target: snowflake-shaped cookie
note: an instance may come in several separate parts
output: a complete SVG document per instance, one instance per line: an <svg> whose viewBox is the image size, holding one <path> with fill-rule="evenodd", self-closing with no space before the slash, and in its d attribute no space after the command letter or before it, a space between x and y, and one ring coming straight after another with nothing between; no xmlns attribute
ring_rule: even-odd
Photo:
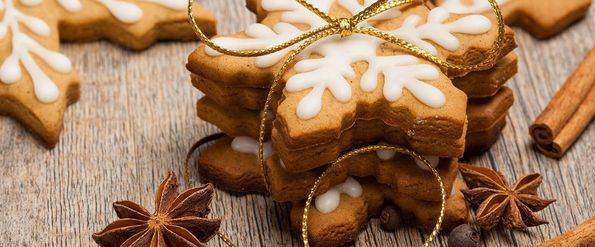
<svg viewBox="0 0 595 247"><path fill-rule="evenodd" d="M566 27L586 14L592 1L593 0L574 0L570 1L550 0L497 0L497 3L501 6L503 14L506 20L507 24L520 26L538 38L546 38L557 34L565 29ZM490 13L491 7L488 1L484 0L434 0L435 3L453 13L462 14L476 13L474 14Z"/></svg>
<svg viewBox="0 0 595 247"><path fill-rule="evenodd" d="M363 92L371 92L376 89L378 75L385 76L383 93L388 101L393 102L401 97L403 88L407 89L419 100L430 107L439 108L445 104L445 95L439 90L423 80L435 80L439 78L439 70L434 66L421 63L418 58L408 55L378 56L377 51L384 42L368 36L356 34L346 39L336 35L325 39L310 47L306 53L317 53L323 58L305 59L297 63L294 68L297 73L288 79L286 87L287 92L299 92L307 89L311 89L309 94L303 97L297 109L297 115L303 120L310 120L320 114L323 94L327 88L339 102L346 103L353 98L349 81L357 76L351 65L364 61L370 66L359 82ZM422 17L418 15L409 15L400 27L389 31L393 35L420 47L434 55L438 55L437 44L451 51L457 50L460 46L460 40L452 33L479 34L488 32L492 26L490 20L480 15L467 16L449 23L444 23L450 15L444 8L437 8L429 12L426 23L420 23ZM296 2L288 0L274 1L262 0L262 7L268 11L283 11L281 22L277 23L272 29L262 24L255 24L248 27L245 32L251 38L218 38L213 41L218 44L235 50L263 49L286 41L304 32L294 25L305 24L314 29L323 26L326 22ZM266 68L277 64L289 53L290 48L273 54L256 58L257 67ZM338 4L355 15L366 7L355 0L339 0ZM335 0L321 0L312 3L327 13ZM389 20L401 15L400 11L394 10L378 17L374 20ZM207 54L214 56L221 54L207 47ZM366 1L367 6L375 1Z"/></svg>
<svg viewBox="0 0 595 247"><path fill-rule="evenodd" d="M59 41L86 41L105 38L132 49L144 49L159 39L189 40L193 38L191 28L187 23L186 12L187 1L182 0L23 0L0 0L0 113L13 116L42 137L50 148L57 143L62 126L63 113L67 105L76 101L79 96L79 80L69 59L59 52ZM210 35L214 33L214 17L203 9L199 9L201 18L200 22Z"/></svg>
<svg viewBox="0 0 595 247"><path fill-rule="evenodd" d="M298 150L304 151L311 147L329 144L328 148L334 150L347 143L337 144L342 134L359 120L380 121L388 127L402 131L401 142L425 154L446 157L454 157L462 154L465 123L466 95L453 86L447 74L434 64L419 58L393 45L370 36L355 34L344 38L334 35L318 41L303 52L292 69L284 76L283 95L276 109L277 113L272 134L273 145L289 168L298 166ZM361 24L383 30L411 43L443 59L469 64L480 60L478 51L488 51L497 37L497 27L492 19L482 15L470 14L463 15L453 14L442 8L429 9L421 4L392 10ZM228 48L243 50L267 48L325 24L323 20L292 0L263 0L256 4L248 4L256 10L261 21L248 27L244 33L215 38L214 42ZM249 88L260 88L270 86L272 75L276 72L287 56L289 49L266 56L254 58L239 58L220 54L204 45L190 56L188 67L193 73L226 87ZM350 17L374 2L353 0L319 0L310 2L321 10L336 18ZM319 160L303 162L298 170L306 170L333 160L330 156ZM449 147L434 148L437 142ZM356 139L362 137L364 133L352 135Z"/></svg>

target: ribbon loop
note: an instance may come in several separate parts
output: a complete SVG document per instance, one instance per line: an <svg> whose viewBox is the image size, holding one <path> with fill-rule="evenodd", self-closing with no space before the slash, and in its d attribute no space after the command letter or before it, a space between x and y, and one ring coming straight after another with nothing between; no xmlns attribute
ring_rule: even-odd
<svg viewBox="0 0 595 247"><path fill-rule="evenodd" d="M329 35L335 34L339 34L345 37L354 33L358 33L376 37L401 47L412 53L436 64L444 71L449 70L460 72L467 72L487 69L491 67L496 63L503 45L505 28L502 14L495 0L487 0L492 8L498 20L498 36L491 49L487 54L485 58L472 65L456 64L446 61L408 42L371 27L357 27L358 24L371 18L392 8L417 2L419 0L379 0L362 11L349 19L349 25L345 22L336 20L312 5L305 0L294 0L329 23L325 26L308 31L292 39L277 45L263 49L255 50L234 50L219 46L207 37L199 27L194 16L193 9L193 4L194 0L189 0L188 11L189 18L195 32L198 37L204 44L221 53L228 55L242 57L256 57L271 54L282 50L309 39L319 40L319 34L325 32L333 32Z"/></svg>
<svg viewBox="0 0 595 247"><path fill-rule="evenodd" d="M373 145L353 150L341 156L334 162L318 177L310 191L306 201L302 217L302 237L305 246L309 246L308 233L307 235L308 221L308 213L316 192L325 177L334 170L342 166L344 161L352 157L371 152L384 150L391 151L405 155L407 155L422 162L432 174L439 185L441 196L441 208L437 222L431 233L424 242L423 246L428 247L437 235L439 233L445 215L446 199L446 193L444 184L439 173L426 158L415 152L408 149L382 145Z"/></svg>

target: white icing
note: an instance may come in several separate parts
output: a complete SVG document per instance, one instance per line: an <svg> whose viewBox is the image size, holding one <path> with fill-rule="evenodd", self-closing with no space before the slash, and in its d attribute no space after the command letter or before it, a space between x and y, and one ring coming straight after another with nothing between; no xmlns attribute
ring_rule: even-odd
<svg viewBox="0 0 595 247"><path fill-rule="evenodd" d="M127 0L94 0L107 8L115 18L124 23L128 23L129 24L138 22L142 20L144 14L142 9L136 4ZM140 0L143 2L157 4L173 10L185 10L187 6L187 1L183 0ZM82 5L81 0L57 0L58 3L66 10L74 13L82 10ZM24 4L30 6L34 6L39 4L44 0L19 0Z"/></svg>
<svg viewBox="0 0 595 247"><path fill-rule="evenodd" d="M487 17L480 15L472 15L463 17L451 23L443 23L450 15L446 9L439 7L431 10L428 16L426 23L419 25L422 19L419 15L412 15L406 18L401 28L388 32L399 38L407 41L434 55L438 55L438 49L431 43L425 40L429 40L451 51L457 50L460 46L460 41L452 33L477 34L485 33L490 30L492 24Z"/></svg>
<svg viewBox="0 0 595 247"><path fill-rule="evenodd" d="M145 2L154 3L171 9L176 10L186 10L186 9L188 5L188 1L184 0L144 0Z"/></svg>
<svg viewBox="0 0 595 247"><path fill-rule="evenodd" d="M82 9L82 5L79 0L58 0L58 3L65 9L70 12L77 12L81 10Z"/></svg>
<svg viewBox="0 0 595 247"><path fill-rule="evenodd" d="M327 22L298 3L293 0L263 0L261 4L263 8L268 11L283 11L282 15L281 22L275 25L272 29L262 24L257 23L249 26L244 32L251 38L232 38L224 37L216 38L212 41L223 47L238 50L247 50L268 48L294 38L305 32L291 24L305 24L309 26L309 30L324 26ZM300 45L296 45L270 55L257 57L256 61L256 65L261 68L266 68L276 64L288 54L293 49ZM354 15L375 1L366 0L366 6L361 5L355 0L340 0L340 3ZM318 1L312 1L311 4L327 14L334 0L320 0ZM391 10L375 17L374 19L383 20L396 17L400 15L399 10ZM223 55L207 46L206 50L207 54L211 56Z"/></svg>
<svg viewBox="0 0 595 247"><path fill-rule="evenodd" d="M0 10L6 9L3 19L0 22L0 39L4 39L9 27L14 32L20 33L18 24L21 23L23 24L34 33L38 35L46 37L50 35L50 29L48 25L42 20L36 17L23 14L23 13L16 9L13 3L13 0L2 0L7 3L0 2Z"/></svg>
<svg viewBox="0 0 595 247"><path fill-rule="evenodd" d="M437 108L444 106L446 99L444 94L437 88L425 82L439 79L441 73L434 65L424 64L416 57L408 55L378 56L377 50L384 41L367 35L355 34L345 38L335 35L325 38L310 46L299 58L294 68L297 73L288 79L285 89L291 93L310 90L299 102L296 111L297 116L303 120L309 120L317 116L322 111L322 97L327 89L338 102L347 103L352 99L352 90L350 81L357 76L351 64L364 61L369 65L360 82L360 86L364 92L373 92L377 87L379 75L384 75L383 94L387 101L395 102L402 96L404 88L420 101L430 107ZM436 55L438 50L433 43L453 52L460 47L460 41L452 33L479 34L490 31L491 23L486 17L479 15L466 16L450 23L444 23L450 14L443 8L435 8L428 13L427 23L420 24L422 17L415 15L408 16L402 26L388 32ZM297 28L292 24L307 24L312 29L327 24L324 20L309 11L304 7L292 0L262 0L262 7L268 11L282 11L282 21L274 26L273 30L263 24L253 24L247 28L246 35L250 38L240 38L222 37L214 40L218 45L236 50L248 50L268 48L291 39L305 32ZM256 65L261 68L273 66L283 59L292 49L286 49L273 54L256 58ZM356 0L337 0L339 4L354 15L375 2L374 0L366 0L363 5ZM315 1L315 6L327 13L334 0ZM397 17L401 15L399 10L394 9L374 18L379 20ZM212 56L222 55L207 46L206 53ZM307 58L310 54L318 54L323 58ZM370 25L365 22L359 25Z"/></svg>
<svg viewBox="0 0 595 247"><path fill-rule="evenodd" d="M395 157L395 153L393 151L387 150L379 150L378 152L377 150L377 155L381 160L385 161L390 160Z"/></svg>
<svg viewBox="0 0 595 247"><path fill-rule="evenodd" d="M237 137L233 139L231 144L232 150L242 153L252 154L258 157L259 153L259 145L258 141L250 137ZM273 150L271 142L267 142L263 144L263 156L265 160L272 154Z"/></svg>
<svg viewBox="0 0 595 247"><path fill-rule="evenodd" d="M36 34L41 36L48 37L51 33L50 27L42 20L36 17L25 15L20 12L16 11L17 12L13 12L17 20L21 23L25 25L25 26Z"/></svg>
<svg viewBox="0 0 595 247"><path fill-rule="evenodd" d="M304 7L295 0L262 0L261 4L263 9L267 11L282 11L281 21L288 23L301 24L305 24L309 25L311 29L323 26L329 23ZM327 13L335 0L319 0L315 1L309 1L313 6L326 13Z"/></svg>
<svg viewBox="0 0 595 247"><path fill-rule="evenodd" d="M351 65L360 60L370 59L369 54L376 54L376 46L361 46L369 41L370 37L362 35L354 35L344 39L339 36L335 35L324 40L313 47L323 58L310 59L306 59L299 62L294 67L297 73L287 81L286 88L287 92L297 92L311 88L313 89L300 101L297 110L297 116L305 120L313 118L320 112L322 103L321 102L324 91L328 89L339 102L346 103L350 101L352 94L351 87L347 79L352 79L357 76ZM339 41L344 48L338 50L336 46ZM350 50L349 54L345 54L345 50Z"/></svg>
<svg viewBox="0 0 595 247"><path fill-rule="evenodd" d="M379 158L384 161L387 161L392 159L396 156L396 152L389 150L378 150L380 151L376 151L378 158ZM439 165L440 159L438 156L424 156L425 159L429 161L433 168L435 168ZM420 169L424 170L429 171L429 169L424 163L417 159L414 159L415 163ZM386 143L382 142L378 144L381 145L386 145Z"/></svg>
<svg viewBox="0 0 595 247"><path fill-rule="evenodd" d="M51 30L47 23L40 18L22 13L15 6L13 0L0 0L0 10L5 10L0 25L0 40L5 39L9 30L12 35L11 45L12 51L0 65L0 82L7 84L15 83L22 78L21 63L33 81L35 95L41 103L53 103L59 98L59 90L57 86L40 67L35 59L31 54L35 54L52 69L57 72L66 74L72 72L72 63L68 58L59 53L45 48L30 36L19 29L21 24L38 36L47 37L51 35ZM120 0L94 0L106 7L117 19L125 23L134 23L140 21L144 15L142 9L134 3ZM145 2L157 4L176 10L185 10L187 1L183 0L140 0ZM58 4L68 11L75 12L82 10L81 0L56 0ZM24 6L37 6L44 0L19 0Z"/></svg>
<svg viewBox="0 0 595 247"><path fill-rule="evenodd" d="M336 185L323 194L316 197L315 201L315 205L318 211L324 214L330 213L337 209L340 203L341 193L344 193L354 198L360 197L362 195L363 189L361 185L358 181L351 177L349 177L343 184Z"/></svg>
<svg viewBox="0 0 595 247"><path fill-rule="evenodd" d="M372 92L376 88L378 80L378 74L382 73L384 76L384 84L383 93L386 99L391 102L397 101L402 95L402 89L406 87L418 100L427 105L434 108L441 108L446 102L446 97L440 90L422 81L423 80L430 81L439 79L440 73L436 67L428 64L421 64L419 59L410 55L400 55L398 56L393 56L377 57L376 59L368 61L369 67L362 77L360 85L364 92Z"/></svg>
<svg viewBox="0 0 595 247"><path fill-rule="evenodd" d="M366 61L370 65L360 81L360 86L364 92L371 92L376 88L379 74L384 74L384 95L387 100L393 102L399 99L402 94L402 89L407 88L417 99L431 107L438 108L445 104L445 96L441 91L434 87L420 80L435 80L439 78L439 72L434 66L420 63L419 59L409 55L383 56L377 56L376 51L382 42L378 39L364 35L356 34L346 38L342 38L337 35L326 38L312 47L316 53L322 55L322 58L306 59L297 63L294 68L298 72L287 81L286 88L287 92L298 92L309 88L313 89L298 103L297 114L300 119L307 120L315 117L320 113L322 106L322 95L327 88L339 102L345 103L351 101L352 91L349 80L355 78L356 74L351 65L359 61Z"/></svg>
<svg viewBox="0 0 595 247"><path fill-rule="evenodd" d="M35 6L41 3L44 0L21 0L20 2L25 5L28 6Z"/></svg>
<svg viewBox="0 0 595 247"><path fill-rule="evenodd" d="M386 161L390 160L394 158L396 154L396 152L389 150L380 150L376 151L377 155L381 160ZM387 143L383 142L381 142L377 145L387 145Z"/></svg>
<svg viewBox="0 0 595 247"><path fill-rule="evenodd" d="M135 23L141 20L143 16L143 12L141 8L136 5L132 3L123 1L115 0L95 0L105 6L112 14L115 17L120 21L126 23Z"/></svg>
<svg viewBox="0 0 595 247"><path fill-rule="evenodd" d="M6 84L10 84L15 83L22 78L21 63L31 77L34 87L35 94L39 101L43 103L53 103L58 99L59 91L57 86L43 71L31 55L31 53L35 54L42 60L52 69L58 72L66 74L72 71L72 65L69 59L63 55L45 48L29 36L21 31L19 26L20 22L35 34L41 36L50 36L50 28L44 21L36 17L26 15L15 8L12 0L5 0L2 9L5 9L4 16L0 24L0 39L5 38L9 28L12 35L12 51L0 66L0 81ZM32 0L26 4L33 4Z"/></svg>
<svg viewBox="0 0 595 247"><path fill-rule="evenodd" d="M371 5L377 1L378 0L364 0L364 4L363 5L357 0L338 0L338 3L343 7L353 14L356 14L362 11L367 7ZM386 20L396 18L400 16L401 15L401 11L395 8L393 8L375 16L369 19L372 20Z"/></svg>
<svg viewBox="0 0 595 247"><path fill-rule="evenodd" d="M264 49L284 42L297 36L302 33L298 28L290 24L284 23L278 23L272 29L262 24L257 23L249 26L245 31L248 36L253 38L243 39L224 37L214 39L213 42L223 47L236 50ZM289 53L291 49L287 49L267 55L256 57L256 64L258 68L266 68L275 65ZM208 55L213 56L222 55L209 47L205 50ZM293 48L297 47L297 44L292 47Z"/></svg>
<svg viewBox="0 0 595 247"><path fill-rule="evenodd" d="M459 14L468 14L472 13L475 14L479 14L484 13L492 9L490 3L486 0L472 0L472 4L465 4L460 0L445 0L440 6L448 10L449 12ZM511 0L498 0L496 2L500 5L504 5Z"/></svg>
<svg viewBox="0 0 595 247"><path fill-rule="evenodd" d="M439 164L439 162L440 158L436 156L424 156L425 159L430 162L431 166L434 168L436 168ZM428 168L426 164L417 159L414 159L415 162L418 167L423 170L429 171L430 169Z"/></svg>

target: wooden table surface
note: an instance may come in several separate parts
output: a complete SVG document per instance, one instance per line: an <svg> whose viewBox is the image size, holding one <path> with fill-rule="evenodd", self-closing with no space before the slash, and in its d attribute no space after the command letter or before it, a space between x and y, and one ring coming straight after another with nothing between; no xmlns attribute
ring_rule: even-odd
<svg viewBox="0 0 595 247"><path fill-rule="evenodd" d="M196 47L197 43L162 43L142 53L132 52L105 42L85 44L65 44L62 49L72 60L82 79L82 96L79 102L67 110L61 141L55 149L47 150L14 120L0 116L0 166L4 175L0 181L0 246L89 246L93 244L90 234L100 230L117 217L110 206L113 201L129 199L140 203L152 210L155 190L170 169L182 180L184 158L193 142L210 133L217 132L216 128L198 119L195 113L195 103L202 95L190 85L188 72L184 68L187 55ZM556 236L595 215L595 124L591 125L566 156L559 161L548 158L536 152L528 135L528 127L579 63L588 50L595 45L595 7L591 7L588 17L557 37L544 41L537 41L522 30L517 30L520 74L508 85L515 91L516 103L507 116L508 123L500 139L490 152L468 159L470 163L499 170L512 179L531 173L541 173L545 179L539 194L546 198L557 198L557 202L543 211L541 215L551 223L525 232L514 232L499 228L482 234L485 246L530 246ZM270 198L260 195L243 195L218 192L213 204L213 216L224 218L222 230L241 246L302 246L299 237L290 231L287 205L274 203ZM356 241L355 246L420 246L426 234L414 228L402 228L394 234L381 231L374 219ZM220 33L237 32L255 19L243 6L243 0L208 0L204 3L220 17ZM446 238L442 235L434 245L446 246ZM219 240L213 240L211 246L223 245Z"/></svg>

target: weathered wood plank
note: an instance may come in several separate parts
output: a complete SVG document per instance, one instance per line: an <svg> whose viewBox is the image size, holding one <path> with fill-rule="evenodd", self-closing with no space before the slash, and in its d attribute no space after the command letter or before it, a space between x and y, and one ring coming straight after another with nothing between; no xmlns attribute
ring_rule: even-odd
<svg viewBox="0 0 595 247"><path fill-rule="evenodd" d="M194 103L202 95L191 87L184 66L187 54L197 45L192 43L170 43L160 44L143 53L131 52L104 42L87 44L67 44L62 49L73 61L83 80L81 101L67 111L64 134L57 148L48 152L17 123L7 117L0 117L0 164L5 175L0 184L0 245L17 246L37 245L52 246L92 246L91 234L115 219L110 202L126 199L134 200L152 209L155 189L170 169L176 171L181 179L184 155L194 141L217 130L195 117ZM595 198L589 195L595 190L595 156L594 152L595 126L591 125L563 160L555 161L534 151L528 132L529 125L541 111L589 49L595 44L595 12L593 7L589 16L563 34L547 41L538 41L518 29L520 73L509 85L516 93L517 102L508 115L509 124L498 142L488 154L469 158L468 162L497 169L513 178L535 172L542 173L545 182L540 193L545 197L559 199L556 203L541 214L552 224L535 228L525 233L501 229L482 233L485 246L530 246L554 236L595 215ZM226 220L222 229L242 246L277 245L300 246L298 235L290 231L287 206L274 203L263 195L241 195L219 192L213 204L213 214ZM374 219L354 245L359 246L397 246L420 245L426 235L414 228L402 228L394 234L381 231ZM219 27L222 33L236 32L255 19L244 7L243 0L224 1L208 0L203 2L220 17ZM437 243L446 246L446 237L440 237ZM223 245L217 239L212 246Z"/></svg>

